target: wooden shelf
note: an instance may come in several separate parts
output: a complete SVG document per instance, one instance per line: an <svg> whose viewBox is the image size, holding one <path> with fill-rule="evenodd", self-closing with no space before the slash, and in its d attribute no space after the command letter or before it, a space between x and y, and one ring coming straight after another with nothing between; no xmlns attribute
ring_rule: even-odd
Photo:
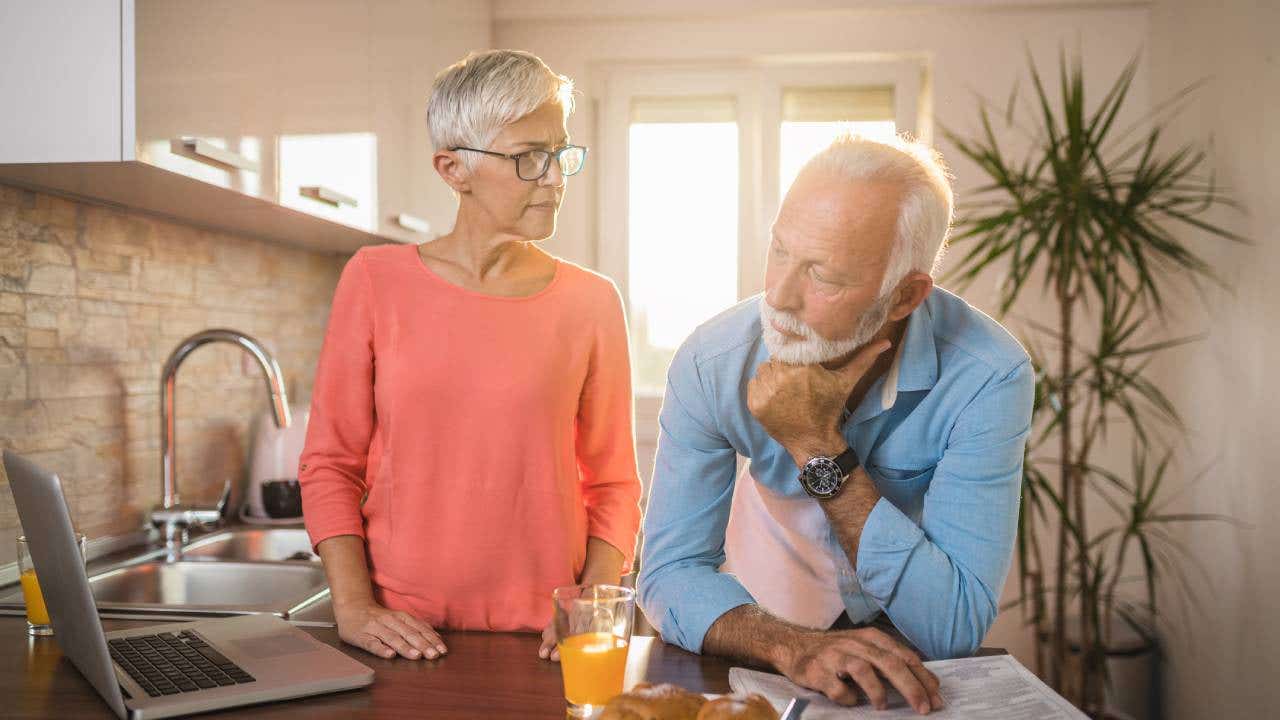
<svg viewBox="0 0 1280 720"><path fill-rule="evenodd" d="M344 254L353 252L361 246L399 241L357 228L333 222L256 197L212 185L141 161L21 164L0 164L0 182L89 202L133 210L182 223L328 253Z"/></svg>

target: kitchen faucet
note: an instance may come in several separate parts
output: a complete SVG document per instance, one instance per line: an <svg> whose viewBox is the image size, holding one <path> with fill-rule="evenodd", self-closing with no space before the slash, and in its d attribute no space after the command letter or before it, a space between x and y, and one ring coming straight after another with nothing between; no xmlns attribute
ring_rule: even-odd
<svg viewBox="0 0 1280 720"><path fill-rule="evenodd" d="M188 506L181 503L176 481L176 434L175 403L177 370L188 355L199 346L213 342L230 342L252 354L263 370L271 397L275 421L278 427L285 428L292 424L286 391L278 364L259 341L243 333L227 329L208 329L186 338L175 348L164 365L161 380L161 454L162 504L150 513L150 523L161 531L170 561L180 559L182 546L188 539L188 530L192 525L215 525L221 518L230 494L231 482L226 480L219 502L213 507Z"/></svg>

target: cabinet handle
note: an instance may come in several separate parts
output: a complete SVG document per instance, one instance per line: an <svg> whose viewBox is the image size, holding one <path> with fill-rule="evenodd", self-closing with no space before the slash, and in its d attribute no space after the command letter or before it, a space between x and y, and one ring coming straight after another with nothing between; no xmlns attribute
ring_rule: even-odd
<svg viewBox="0 0 1280 720"><path fill-rule="evenodd" d="M430 223L425 219L406 213L400 213L395 218L396 223L403 228L415 233L426 234L430 233Z"/></svg>
<svg viewBox="0 0 1280 720"><path fill-rule="evenodd" d="M330 188L322 186L303 186L299 188L299 193L302 195L330 205L334 207L338 207L344 205L352 207L358 207L358 202L355 198L348 196Z"/></svg>
<svg viewBox="0 0 1280 720"><path fill-rule="evenodd" d="M252 159L216 146L202 139L191 137L182 137L171 140L171 151L177 154L192 158L205 163L221 167L230 167L254 172L258 172L260 168L259 163Z"/></svg>

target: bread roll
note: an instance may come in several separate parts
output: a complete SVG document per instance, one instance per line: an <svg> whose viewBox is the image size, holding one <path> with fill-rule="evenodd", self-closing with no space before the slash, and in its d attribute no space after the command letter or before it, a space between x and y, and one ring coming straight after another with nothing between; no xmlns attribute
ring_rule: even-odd
<svg viewBox="0 0 1280 720"><path fill-rule="evenodd" d="M734 694L723 696L709 701L703 705L695 720L778 720L779 715L765 698L757 694Z"/></svg>
<svg viewBox="0 0 1280 720"><path fill-rule="evenodd" d="M598 720L696 720L699 716L699 710L706 703L706 699L701 695L672 684L651 685L642 682L630 691L617 696L606 705Z"/></svg>

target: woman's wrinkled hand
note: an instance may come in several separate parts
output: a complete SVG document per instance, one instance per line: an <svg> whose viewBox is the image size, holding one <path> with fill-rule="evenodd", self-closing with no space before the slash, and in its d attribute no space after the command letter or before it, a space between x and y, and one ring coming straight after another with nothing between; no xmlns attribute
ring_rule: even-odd
<svg viewBox="0 0 1280 720"><path fill-rule="evenodd" d="M340 638L345 642L389 660L397 655L410 659L435 659L447 653L447 647L438 633L427 623L403 611L394 611L371 601L353 605L335 606L334 610Z"/></svg>
<svg viewBox="0 0 1280 720"><path fill-rule="evenodd" d="M560 657L556 641L554 625L553 622L545 628L542 634L542 640L539 652L539 657L543 659L548 659L554 662L560 662Z"/></svg>

